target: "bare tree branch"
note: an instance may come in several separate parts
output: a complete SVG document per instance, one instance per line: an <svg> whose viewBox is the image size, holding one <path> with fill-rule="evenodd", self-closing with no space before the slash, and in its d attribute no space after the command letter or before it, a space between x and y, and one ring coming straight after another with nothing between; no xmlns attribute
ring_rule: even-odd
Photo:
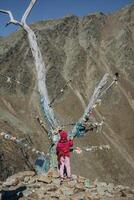
<svg viewBox="0 0 134 200"><path fill-rule="evenodd" d="M10 21L5 25L8 25L12 23L16 25L18 25L22 26L22 25L19 21L15 20L12 13L10 13L12 12L8 10L4 10L0 9L0 12L4 13L9 15Z"/></svg>
<svg viewBox="0 0 134 200"><path fill-rule="evenodd" d="M56 118L55 117L53 109L49 106L50 104L46 83L46 67L43 59L42 54L38 45L36 36L30 27L27 25L26 20L31 11L37 0L30 0L29 6L28 7L22 17L21 22L15 20L11 12L6 10L0 10L0 11L9 15L10 19L9 23L6 25L8 25L11 23L22 26L22 27L27 33L28 38L30 47L31 49L34 60L33 60L35 64L36 68L37 76L38 89L40 94L41 100L41 104L50 129L51 129L58 126L58 122Z"/></svg>
<svg viewBox="0 0 134 200"><path fill-rule="evenodd" d="M78 122L81 122L79 123L83 122L83 120L87 115L89 119L89 116L90 118L91 113L96 102L99 98L101 94L104 90L103 89L106 84L108 80L109 75L110 74L106 73L101 80L98 85L95 89L93 94L88 104L88 105L85 110L83 115L81 117ZM70 136L76 136L76 129L77 125L75 125L70 133Z"/></svg>
<svg viewBox="0 0 134 200"><path fill-rule="evenodd" d="M86 109L85 110L83 117L88 114L89 116L90 112L91 111L92 111L94 105L101 94L103 90L103 88L106 84L108 80L109 75L110 74L106 73L101 80L98 85L95 89L93 94Z"/></svg>
<svg viewBox="0 0 134 200"><path fill-rule="evenodd" d="M10 19L10 21L5 25L8 25L12 23L16 25L18 25L22 26L26 25L26 20L31 11L33 7L37 1L38 0L31 0L29 5L22 17L21 22L18 21L14 19L13 14L10 12L12 11L0 9L0 12L4 13L9 15Z"/></svg>
<svg viewBox="0 0 134 200"><path fill-rule="evenodd" d="M37 0L31 0L29 5L24 14L22 17L21 22L22 24L26 25L26 20L31 11Z"/></svg>

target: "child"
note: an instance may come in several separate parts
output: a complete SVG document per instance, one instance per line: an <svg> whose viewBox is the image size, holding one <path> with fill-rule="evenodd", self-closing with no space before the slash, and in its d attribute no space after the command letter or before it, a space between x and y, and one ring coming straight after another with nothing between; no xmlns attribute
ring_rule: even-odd
<svg viewBox="0 0 134 200"><path fill-rule="evenodd" d="M71 174L70 159L70 148L73 147L73 142L72 140L68 140L67 136L68 136L67 132L63 131L61 131L59 132L60 136L60 139L58 143L57 142L56 150L58 158L60 172L60 176L63 180L64 178L64 169L66 168L67 177L70 179L71 179Z"/></svg>

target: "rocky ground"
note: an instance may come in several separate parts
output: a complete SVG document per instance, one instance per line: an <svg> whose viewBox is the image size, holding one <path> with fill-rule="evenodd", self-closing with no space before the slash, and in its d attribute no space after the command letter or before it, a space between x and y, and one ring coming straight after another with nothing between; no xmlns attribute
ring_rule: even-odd
<svg viewBox="0 0 134 200"><path fill-rule="evenodd" d="M113 183L99 182L96 179L93 183L90 180L80 176L73 175L73 180L67 180L67 179L62 182L60 180L58 172L53 170L50 170L47 174L43 174L37 175L32 171L28 171L20 172L10 177L4 182L0 182L1 196L1 200L19 200L17 199L24 200L51 200L49 199L56 200L111 200L133 200L134 198L134 189L120 185L116 186Z"/></svg>

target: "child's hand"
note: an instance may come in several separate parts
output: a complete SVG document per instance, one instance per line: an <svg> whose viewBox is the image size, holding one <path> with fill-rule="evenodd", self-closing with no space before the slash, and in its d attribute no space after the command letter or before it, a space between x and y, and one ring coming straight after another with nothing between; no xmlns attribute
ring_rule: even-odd
<svg viewBox="0 0 134 200"><path fill-rule="evenodd" d="M76 150L75 148L76 153L80 154L81 152L82 154L82 151L80 147L76 147Z"/></svg>

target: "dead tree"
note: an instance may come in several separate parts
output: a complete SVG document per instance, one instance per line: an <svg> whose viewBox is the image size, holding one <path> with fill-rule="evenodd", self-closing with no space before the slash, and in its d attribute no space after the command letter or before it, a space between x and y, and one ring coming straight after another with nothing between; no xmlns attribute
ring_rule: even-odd
<svg viewBox="0 0 134 200"><path fill-rule="evenodd" d="M7 25L12 24L17 25L23 28L27 34L30 48L34 59L34 63L36 68L37 78L38 88L41 100L41 102L44 112L48 126L50 132L51 131L57 128L59 124L58 120L55 117L55 115L51 105L54 102L52 101L50 102L46 85L46 68L40 49L38 45L36 36L34 32L26 22L27 18L29 15L33 7L37 1L38 0L31 0L28 7L24 13L21 19L21 21L16 21L18 20L14 19L13 14L8 10L0 10L0 12L4 13L9 15L10 20L7 24ZM90 101L85 110L83 115L82 116L79 120L79 122L81 122L88 116L89 119L90 115L90 114L93 109L95 104L96 104L98 98L100 98L105 92L105 90L108 90L111 86L111 85L105 88L108 78L109 75L106 73L98 85L95 89ZM73 128L70 135L74 137L76 134L76 126ZM117 81L115 80L110 84L112 84Z"/></svg>
<svg viewBox="0 0 134 200"><path fill-rule="evenodd" d="M55 117L54 112L51 106L51 102L50 102L46 85L46 68L40 49L38 45L36 36L33 30L28 25L26 21L33 7L37 1L38 0L31 0L28 7L24 13L21 19L21 21L16 21L18 20L14 19L13 14L8 10L0 10L0 12L4 13L9 15L10 19L10 20L7 24L7 25L12 24L14 24L22 27L26 32L28 37L29 45L31 49L32 54L34 59L34 63L36 67L37 79L38 85L38 89L40 94L41 102L44 112L47 122L49 126L49 130L55 129L58 125L58 122L56 118ZM93 107L103 87L106 83L107 82L108 74L105 74L103 78L96 89L95 90L93 95L90 100L88 105L84 113L84 114L80 120L81 121L84 116L92 110Z"/></svg>
<svg viewBox="0 0 134 200"><path fill-rule="evenodd" d="M13 24L20 26L26 31L28 38L29 43L34 60L34 63L36 67L37 79L38 84L38 88L40 95L41 99L41 103L45 114L46 119L50 129L51 129L58 126L58 123L54 115L53 109L49 106L50 104L50 102L46 85L46 67L41 53L40 49L38 45L36 36L32 29L28 25L26 21L33 7L37 1L38 0L31 0L29 5L22 17L21 21L16 21L18 20L14 19L13 14L12 15L11 11L5 10L0 10L0 12L4 13L9 15L10 19L10 21L6 25Z"/></svg>

